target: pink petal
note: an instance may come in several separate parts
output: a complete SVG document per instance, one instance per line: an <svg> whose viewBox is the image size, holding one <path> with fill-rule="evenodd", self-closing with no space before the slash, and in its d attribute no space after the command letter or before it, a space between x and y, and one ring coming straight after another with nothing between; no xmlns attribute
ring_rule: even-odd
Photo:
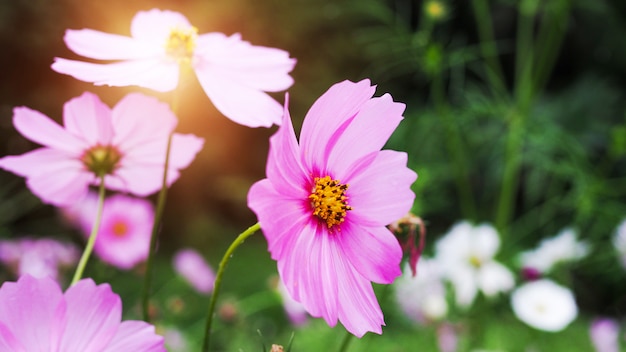
<svg viewBox="0 0 626 352"><path fill-rule="evenodd" d="M86 172L81 162L77 160L69 158L64 152L46 148L41 148L19 156L10 156L0 159L0 167L6 170L11 171L19 175L27 177L26 183L31 191L45 202L60 206L69 205L82 199L86 194L89 182L94 178L93 174Z"/></svg>
<svg viewBox="0 0 626 352"><path fill-rule="evenodd" d="M121 321L122 304L119 296L112 292L108 284L97 285L90 279L84 279L71 286L64 295L67 302L67 323L61 346L60 351L98 351L107 346L115 334Z"/></svg>
<svg viewBox="0 0 626 352"><path fill-rule="evenodd" d="M172 136L172 141L169 164L170 168L181 169L188 167L195 158L197 154L202 148L204 144L204 139L195 136L190 134L179 134L177 133ZM165 153L164 151L161 156L162 156L164 161Z"/></svg>
<svg viewBox="0 0 626 352"><path fill-rule="evenodd" d="M343 257L338 256L336 267L337 275L339 279L338 293L339 305L339 319L346 329L346 330L360 338L368 331L381 334L382 330L381 326L385 325L383 315L370 282L359 275L355 268L350 265Z"/></svg>
<svg viewBox="0 0 626 352"><path fill-rule="evenodd" d="M0 321L0 351L26 352L28 352L23 346L16 338L11 331L12 330Z"/></svg>
<svg viewBox="0 0 626 352"><path fill-rule="evenodd" d="M44 146L61 150L78 155L82 152L86 145L85 141L69 133L49 118L37 111L24 107L18 107L14 109L13 123L16 129L25 137Z"/></svg>
<svg viewBox="0 0 626 352"><path fill-rule="evenodd" d="M103 60L122 60L146 58L153 57L162 53L164 48L152 45L126 36L111 34L89 29L83 29L81 30L67 30L64 37L65 42L69 49L82 56L89 58Z"/></svg>
<svg viewBox="0 0 626 352"><path fill-rule="evenodd" d="M381 150L402 119L402 114L406 105L399 103L394 103L390 95L386 94L379 98L374 98L364 103L357 115L346 130L338 139L328 158L328 168L334 172L334 176L343 181L345 173L349 172L348 168L355 162L364 156Z"/></svg>
<svg viewBox="0 0 626 352"><path fill-rule="evenodd" d="M106 104L102 103L96 94L85 92L79 97L70 100L64 104L64 124L67 130L80 138L81 137L91 145L107 145L111 142L113 131L111 120L111 110Z"/></svg>
<svg viewBox="0 0 626 352"><path fill-rule="evenodd" d="M58 343L64 327L63 319L65 302L60 288L56 282L49 278L36 279L28 275L24 275L16 282L4 282L0 290L0 322L10 329L14 338L22 344L26 351L58 351Z"/></svg>
<svg viewBox="0 0 626 352"><path fill-rule="evenodd" d="M131 34L134 39L154 43L164 46L173 28L189 29L192 26L184 15L177 12L166 10L152 9L148 11L139 11L133 18L131 24Z"/></svg>
<svg viewBox="0 0 626 352"><path fill-rule="evenodd" d="M195 53L198 58L197 67L208 66L213 67L231 80L254 89L272 92L281 91L290 87L293 83L293 78L288 75L297 61L289 58L289 53L279 49L260 46L253 46L249 42L241 40L241 36L237 34L227 37L221 33L210 33L198 36Z"/></svg>
<svg viewBox="0 0 626 352"><path fill-rule="evenodd" d="M288 106L288 96L286 96L286 101L284 110L283 123L276 133L270 139L270 149L266 169L267 177L275 185L277 192L285 195L289 195L295 198L306 199L309 195L305 188L311 182L309 172L306 172L300 160L300 155L299 148L287 106Z"/></svg>
<svg viewBox="0 0 626 352"><path fill-rule="evenodd" d="M163 166L155 164L139 164L121 168L115 172L114 176L108 176L105 180L107 188L124 192L129 192L135 195L143 197L150 195L160 190L162 186ZM167 176L167 185L170 186L180 175L178 171L170 169Z"/></svg>
<svg viewBox="0 0 626 352"><path fill-rule="evenodd" d="M312 106L306 115L302 128L300 139L301 150L309 170L315 170L325 174L328 154L333 147L339 135L344 131L346 124L350 122L362 107L373 95L376 88L370 85L370 81L366 79L357 83L346 81L338 83L329 88Z"/></svg>
<svg viewBox="0 0 626 352"><path fill-rule="evenodd" d="M164 163L165 148L169 134L173 131L177 123L176 117L172 112L167 104L160 101L153 97L147 96L140 93L132 93L127 95L115 105L112 111L112 121L115 132L115 136L113 140L113 144L119 147L122 152L126 153L136 147L143 147L146 143L156 141L163 145L162 152L154 151L153 153L161 155L163 159L158 162Z"/></svg>
<svg viewBox="0 0 626 352"><path fill-rule="evenodd" d="M215 278L215 274L213 270L209 265L201 254L195 250L190 248L178 250L173 259L173 266L175 271L181 276L197 291L204 294L209 294L213 291Z"/></svg>
<svg viewBox="0 0 626 352"><path fill-rule="evenodd" d="M283 109L281 105L266 93L262 91L232 80L225 72L222 72L220 67L215 67L208 65L196 66L196 73L199 81L205 92L217 109L228 118L237 123L250 127L269 127L273 124L280 124Z"/></svg>
<svg viewBox="0 0 626 352"><path fill-rule="evenodd" d="M156 334L153 326L142 321L125 321L120 324L116 334L112 340L103 352L117 352L122 351L145 352L166 352L164 345L164 338L161 336Z"/></svg>
<svg viewBox="0 0 626 352"><path fill-rule="evenodd" d="M402 258L402 250L396 238L387 228L382 226L370 228L359 226L350 222L345 222L341 228L341 232L336 235L337 240L340 246L341 254L362 277L370 281L383 284L389 284L393 282L395 278L401 275L400 262Z"/></svg>
<svg viewBox="0 0 626 352"><path fill-rule="evenodd" d="M55 58L52 69L60 73L69 75L79 80L94 83L95 85L124 86L129 86L134 85L162 92L171 91L177 87L179 76L179 67L177 63L168 61L161 58L146 59L142 59L105 64L98 64L59 58Z"/></svg>
<svg viewBox="0 0 626 352"><path fill-rule="evenodd" d="M406 153L386 150L377 153L376 159L369 165L363 165L352 170L353 174L346 177L349 187L347 191L348 203L353 209L347 214L352 222L372 227L379 226L385 226L395 221L405 215L411 209L415 195L409 188L417 176L414 172L406 167L407 159Z"/></svg>

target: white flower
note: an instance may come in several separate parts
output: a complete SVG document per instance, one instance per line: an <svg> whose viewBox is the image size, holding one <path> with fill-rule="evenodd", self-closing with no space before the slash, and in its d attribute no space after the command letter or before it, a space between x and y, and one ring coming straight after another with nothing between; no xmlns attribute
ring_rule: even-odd
<svg viewBox="0 0 626 352"><path fill-rule="evenodd" d="M576 232L571 228L565 228L552 238L542 240L537 249L521 253L521 263L523 267L533 268L543 273L549 272L557 264L563 262L579 260L587 255L589 251L589 247L587 243L576 240Z"/></svg>
<svg viewBox="0 0 626 352"><path fill-rule="evenodd" d="M614 235L613 242L614 246L620 255L621 257L622 264L626 269L626 219L624 219L618 226L616 230Z"/></svg>
<svg viewBox="0 0 626 352"><path fill-rule="evenodd" d="M513 310L517 318L530 326L543 331L557 332L562 330L568 325L577 317L578 309L572 292L567 288L559 285L548 279L543 279L524 284L515 290L511 295L511 299Z"/></svg>
<svg viewBox="0 0 626 352"><path fill-rule="evenodd" d="M479 289L488 297L493 296L500 292L506 292L514 287L514 279L512 273L504 266L493 259L499 249L500 241L498 234L491 225L483 224L475 227L467 222L461 222L452 227L449 233L436 243L437 258L441 263L444 275L454 286L457 305L466 308L471 306Z"/></svg>
<svg viewBox="0 0 626 352"><path fill-rule="evenodd" d="M397 279L394 285L396 300L404 313L411 319L419 323L424 323L428 321L441 319L447 315L448 307L445 297L445 288L442 281L442 274L440 266L436 261L431 259L422 258L418 261L417 268L417 275L413 276L408 263L404 268L402 276Z"/></svg>

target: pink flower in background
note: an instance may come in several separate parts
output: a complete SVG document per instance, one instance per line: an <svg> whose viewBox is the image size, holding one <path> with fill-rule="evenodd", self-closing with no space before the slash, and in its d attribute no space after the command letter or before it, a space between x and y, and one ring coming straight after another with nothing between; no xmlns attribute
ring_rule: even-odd
<svg viewBox="0 0 626 352"><path fill-rule="evenodd" d="M188 281L194 289L203 294L210 294L213 290L215 278L215 273L200 253L192 249L180 249L175 255L173 259L173 266L176 272Z"/></svg>
<svg viewBox="0 0 626 352"><path fill-rule="evenodd" d="M56 282L49 278L36 279L26 274L16 282L4 282L0 288L0 351L74 351L107 352L121 351L150 352L166 351L163 344L163 337L156 334L153 326L142 321L121 321L122 311L122 303L120 297L111 291L109 284L96 285L91 279L84 279L79 281L64 293Z"/></svg>
<svg viewBox="0 0 626 352"><path fill-rule="evenodd" d="M413 277L411 265L407 263L403 271L403 275L394 282L395 299L406 316L417 323L424 324L434 321L438 321L444 318L448 312L448 305L446 299L446 291L443 280L443 273L440 265L436 260L428 258L421 258L417 263L417 275Z"/></svg>
<svg viewBox="0 0 626 352"><path fill-rule="evenodd" d="M130 269L147 258L149 250L152 227L154 219L154 208L148 200L118 194L107 198L104 203L102 217L97 239L94 248L96 255L104 262L122 269ZM90 192L84 200L69 208L63 210L76 220L78 226L87 238L91 233L97 209L98 196Z"/></svg>
<svg viewBox="0 0 626 352"><path fill-rule="evenodd" d="M168 138L175 128L177 120L167 105L153 98L137 93L128 94L112 109L100 101L95 94L86 93L69 101L64 106L64 129L43 114L25 107L14 108L13 124L22 135L43 147L18 156L7 156L0 159L0 167L26 178L26 183L30 190L45 202L59 206L70 205L82 199L88 191L88 185L99 185L99 177L104 176L106 188L146 196L161 188L165 153ZM192 135L173 134L168 175L168 186L179 177L179 170L188 166L202 147L203 140Z"/></svg>
<svg viewBox="0 0 626 352"><path fill-rule="evenodd" d="M308 321L309 317L303 305L299 302L293 299L287 290L284 284L281 280L277 280L277 285L276 290L280 296L287 317L292 324L296 326L300 326L305 325Z"/></svg>
<svg viewBox="0 0 626 352"><path fill-rule="evenodd" d="M199 82L218 110L233 121L251 127L268 126L281 123L281 105L266 93L285 90L293 84L293 79L288 75L296 63L287 52L278 49L252 45L242 40L238 33L229 37L221 33L210 33L198 35L197 31L183 15L177 12L153 9L138 12L131 21L131 37L105 33L89 29L67 30L64 38L68 47L77 54L93 59L118 61L106 64L92 63L56 58L51 67L56 71L98 85L121 86L135 85L159 91L171 91L178 85L180 65L190 66L195 72Z"/></svg>
<svg viewBox="0 0 626 352"><path fill-rule="evenodd" d="M607 318L597 318L593 320L589 331L592 344L594 347L596 352L620 352L619 341L619 333L620 329L619 325L615 320Z"/></svg>
<svg viewBox="0 0 626 352"><path fill-rule="evenodd" d="M38 278L49 277L56 281L59 275L59 269L62 267L68 267L75 264L78 260L80 254L78 248L72 244L60 242L52 239L44 238L39 239L29 238L23 238L15 240L4 240L0 241L0 262L13 269L16 275L20 276L28 274Z"/></svg>
<svg viewBox="0 0 626 352"><path fill-rule="evenodd" d="M286 104L282 125L270 141L270 150L267 165L267 178L253 185L248 196L248 204L258 217L273 259L277 261L279 273L289 294L314 317L323 317L330 326L334 326L338 320L353 334L360 337L369 331L382 334L383 316L370 282L389 284L401 274L400 265L402 250L396 238L385 226L405 215L412 206L414 195L410 188L417 175L407 167L407 157L405 153L381 149L402 119L404 104L394 102L389 94L372 99L375 89L367 79L356 83L345 81L334 85L313 104L304 121L299 145L296 138Z"/></svg>

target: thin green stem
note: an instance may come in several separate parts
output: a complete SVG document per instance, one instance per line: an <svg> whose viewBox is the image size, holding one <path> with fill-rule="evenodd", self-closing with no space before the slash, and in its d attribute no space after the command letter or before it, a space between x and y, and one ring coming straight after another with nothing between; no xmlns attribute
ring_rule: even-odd
<svg viewBox="0 0 626 352"><path fill-rule="evenodd" d="M77 282L82 278L83 273L96 241L99 230L103 210L103 206L105 195L105 187L104 176L100 176L100 180L99 193L96 217L87 243L82 255L80 259L76 270L72 280L70 286L74 285Z"/></svg>
<svg viewBox="0 0 626 352"><path fill-rule="evenodd" d="M207 315L207 320L205 329L205 333L202 351L205 352L209 352L211 329L216 303L220 292L222 279L227 265L235 250L250 236L260 229L260 224L257 223L250 227L240 234L238 236L229 247L226 251L219 265L217 273Z"/></svg>
<svg viewBox="0 0 626 352"><path fill-rule="evenodd" d="M498 51L495 42L492 20L488 4L486 0L473 0L472 3L473 10L480 40L480 49L486 65L486 75L492 87L495 87L497 92L502 92L506 91L505 84L505 80L502 68L498 59Z"/></svg>
<svg viewBox="0 0 626 352"><path fill-rule="evenodd" d="M341 352L346 352L352 340L353 334L349 333L351 332L346 331L346 334L342 341L342 342L338 351Z"/></svg>
<svg viewBox="0 0 626 352"><path fill-rule="evenodd" d="M149 309L149 299L152 280L152 271L157 242L158 235L167 196L167 181L170 157L171 144L174 131L172 131L168 137L165 155L162 182L162 186L158 196L151 236L148 255L144 277L144 281L142 293L142 306L143 320L149 322L150 318ZM173 92L172 103L172 110L176 116L178 108L178 88Z"/></svg>

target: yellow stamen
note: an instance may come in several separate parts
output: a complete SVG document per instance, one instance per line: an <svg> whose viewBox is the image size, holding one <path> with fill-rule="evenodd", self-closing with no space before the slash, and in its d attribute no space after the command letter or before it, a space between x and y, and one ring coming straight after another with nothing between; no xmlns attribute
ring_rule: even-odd
<svg viewBox="0 0 626 352"><path fill-rule="evenodd" d="M171 29L169 37L165 44L166 54L179 63L190 63L192 59L194 50L196 46L196 40L198 36L196 27L185 28L175 27Z"/></svg>
<svg viewBox="0 0 626 352"><path fill-rule="evenodd" d="M325 221L329 229L336 225L340 224L344 221L348 211L353 209L347 203L348 198L345 194L348 184L341 184L339 180L333 180L329 175L322 178L318 177L314 178L315 185L309 197L313 210L313 214L321 220Z"/></svg>
<svg viewBox="0 0 626 352"><path fill-rule="evenodd" d="M85 151L85 152L81 158L81 160L87 169L95 173L99 177L111 174L119 167L119 162L123 155L113 146L108 145L108 146L97 145Z"/></svg>
<svg viewBox="0 0 626 352"><path fill-rule="evenodd" d="M128 230L128 227L126 223L122 221L118 221L113 224L112 229L113 234L117 237L123 237L127 234Z"/></svg>

